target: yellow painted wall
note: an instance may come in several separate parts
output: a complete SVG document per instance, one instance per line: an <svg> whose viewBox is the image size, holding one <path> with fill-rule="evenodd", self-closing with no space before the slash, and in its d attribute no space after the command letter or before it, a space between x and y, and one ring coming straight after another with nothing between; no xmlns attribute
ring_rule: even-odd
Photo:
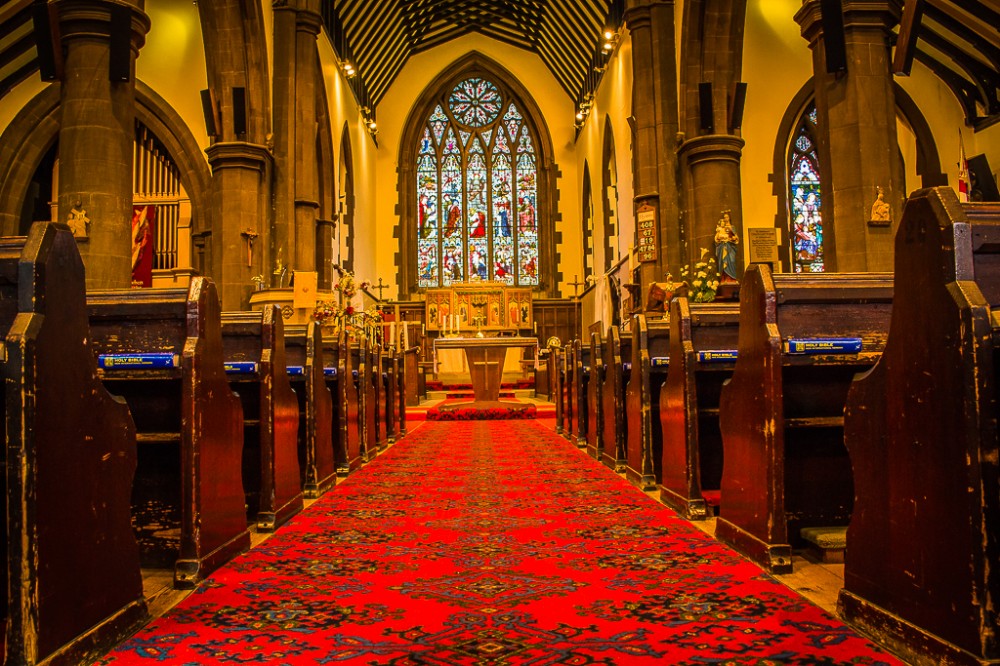
<svg viewBox="0 0 1000 666"><path fill-rule="evenodd" d="M596 284L583 300L582 322L585 331L590 322L601 321L603 331L611 320L611 305L607 277L604 273L606 240L604 233L603 164L606 123L609 118L614 139L618 189L617 219L619 224L618 248L611 260L612 264L628 252L634 238L632 159L632 137L628 119L632 112L632 54L630 37L627 30L623 30L618 47L610 60L594 99L594 104L581 129L575 145L577 174L576 192L578 215L575 224L579 231L572 246L565 249L563 257L570 254L579 255L579 270L564 274L570 282L575 275L583 276L582 240L583 220L583 167L585 162L589 165L594 209L594 261Z"/></svg>
<svg viewBox="0 0 1000 666"><path fill-rule="evenodd" d="M150 18L151 26L144 45L136 61L136 77L165 99L182 118L198 143L204 149L209 145L199 91L207 88L207 79L204 46L198 9L197 5L187 0L158 0L146 3L146 11Z"/></svg>
<svg viewBox="0 0 1000 666"><path fill-rule="evenodd" d="M476 50L501 64L526 88L546 120L553 145L554 161L562 175L557 181L559 196L558 207L563 219L555 224L556 231L562 233L562 242L557 249L564 278L571 281L574 274L582 274L582 266L580 224L580 199L576 157L573 102L538 56L530 52L515 48L479 34L470 34L410 58L378 106L379 147L377 153L375 175L377 186L374 227L377 232L374 245L377 274L384 278L395 274L394 256L399 250L399 239L393 236L399 221L395 208L399 202L397 193L399 144L405 123L418 97L439 74L457 60ZM563 283L560 287L564 293L573 294ZM395 297L394 289L387 292L387 296Z"/></svg>
<svg viewBox="0 0 1000 666"><path fill-rule="evenodd" d="M741 136L745 141L741 164L744 227L774 227L777 201L769 178L773 170L774 148L780 123L791 101L812 75L811 51L792 17L801 6L801 0L750 0L747 9L742 80L747 83L747 96ZM750 260L746 242L742 245L745 260Z"/></svg>

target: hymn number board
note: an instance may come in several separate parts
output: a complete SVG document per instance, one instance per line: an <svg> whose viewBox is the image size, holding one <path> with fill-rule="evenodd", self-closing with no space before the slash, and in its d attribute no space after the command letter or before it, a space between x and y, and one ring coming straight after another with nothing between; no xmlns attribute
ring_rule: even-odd
<svg viewBox="0 0 1000 666"><path fill-rule="evenodd" d="M644 204L637 209L636 220L638 228L638 261L643 262L656 262L658 247L656 213L656 209L648 204Z"/></svg>
<svg viewBox="0 0 1000 666"><path fill-rule="evenodd" d="M514 331L531 328L533 324L531 288L508 287L502 283L485 284L478 282L474 285L453 284L450 288L427 289L425 302L427 327L431 330L460 332L474 330L478 326L487 331Z"/></svg>

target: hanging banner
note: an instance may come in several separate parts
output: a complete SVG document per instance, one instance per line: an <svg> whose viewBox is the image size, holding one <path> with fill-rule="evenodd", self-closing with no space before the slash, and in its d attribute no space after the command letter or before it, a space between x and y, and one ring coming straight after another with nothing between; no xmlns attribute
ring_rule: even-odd
<svg viewBox="0 0 1000 666"><path fill-rule="evenodd" d="M131 245L132 249L131 257L132 261L132 287L152 287L152 277L155 231L156 209L154 205L133 206L133 214L131 223L132 241Z"/></svg>

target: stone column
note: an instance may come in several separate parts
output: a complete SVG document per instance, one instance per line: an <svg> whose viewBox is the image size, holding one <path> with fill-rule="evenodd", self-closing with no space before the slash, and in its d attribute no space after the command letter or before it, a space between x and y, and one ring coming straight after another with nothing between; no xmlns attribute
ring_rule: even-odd
<svg viewBox="0 0 1000 666"><path fill-rule="evenodd" d="M830 74L826 72L826 47L819 0L806 0L795 17L812 49L819 137L818 145L822 182L822 212L826 238L824 247L830 271L891 271L893 267L893 237L899 221L905 196L905 178L898 145L890 50L893 27L899 22L902 0L843 0L843 11L847 71ZM868 225L872 204L876 200L878 187L882 188L890 205L892 224L887 226Z"/></svg>
<svg viewBox="0 0 1000 666"><path fill-rule="evenodd" d="M709 134L686 140L680 147L679 154L684 158L688 179L686 210L688 214L685 226L688 239L688 256L684 258L684 263L700 260L702 249L706 249L714 256L716 226L724 211L729 210L732 226L743 243L740 163L744 140L738 136L726 134Z"/></svg>
<svg viewBox="0 0 1000 666"><path fill-rule="evenodd" d="M296 15L295 104L294 192L295 238L294 269L305 271L316 271L317 220L319 213L319 186L317 132L317 87L320 75L317 48L317 38L322 25L322 18L314 4L319 4L314 0L305 0Z"/></svg>
<svg viewBox="0 0 1000 666"><path fill-rule="evenodd" d="M678 271L683 240L679 218L676 145L678 129L677 96L677 75L675 45L674 0L626 0L625 21L631 35L633 71L633 111L635 126L633 166L635 209L647 203L657 211L658 257L656 263L640 263L640 301L644 296L650 282L661 280L665 270Z"/></svg>
<svg viewBox="0 0 1000 666"><path fill-rule="evenodd" d="M87 289L128 288L131 283L131 242L133 147L135 136L134 75L136 58L150 26L149 17L143 12L143 0L55 0L49 3L57 15L63 60L60 108L58 198L61 221L76 207L85 212L90 224L78 235L81 254L86 266ZM109 73L112 31L112 12L124 9L130 12L130 32L118 38L129 39L128 81L111 81Z"/></svg>
<svg viewBox="0 0 1000 666"><path fill-rule="evenodd" d="M246 142L215 142L206 151L213 173L213 204L218 212L212 242L212 274L218 288L224 312L247 309L252 288L251 276L263 275L265 280L269 279L270 268L265 261L264 244L260 241L267 238L264 232L268 219L268 212L262 208L261 201L267 201L272 168L272 157L267 147ZM256 231L259 235L255 242L252 265L247 267L246 238L240 234L248 230Z"/></svg>
<svg viewBox="0 0 1000 666"><path fill-rule="evenodd" d="M285 0L273 1L273 107L274 207L272 249L276 263L295 269L297 241L295 218L295 203L296 91L295 68L297 48L296 2Z"/></svg>

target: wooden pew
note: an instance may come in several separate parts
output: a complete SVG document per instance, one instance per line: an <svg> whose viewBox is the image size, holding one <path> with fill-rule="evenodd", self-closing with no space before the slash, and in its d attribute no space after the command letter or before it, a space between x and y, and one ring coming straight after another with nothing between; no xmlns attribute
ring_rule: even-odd
<svg viewBox="0 0 1000 666"><path fill-rule="evenodd" d="M374 372L375 356L373 343L363 336L362 338L353 342L351 351L354 357L351 361L356 365L357 373L355 377L356 389L358 393L359 427L359 436L361 457L363 462L368 462L374 459L378 453L377 444L378 438L377 415L378 406L374 380Z"/></svg>
<svg viewBox="0 0 1000 666"><path fill-rule="evenodd" d="M551 386L552 359L550 348L540 348L538 352L539 357L535 374L535 384L536 396L542 397L554 403Z"/></svg>
<svg viewBox="0 0 1000 666"><path fill-rule="evenodd" d="M424 374L421 365L421 349L415 346L403 351L403 381L404 406L418 406L422 395L426 394L425 390L421 391Z"/></svg>
<svg viewBox="0 0 1000 666"><path fill-rule="evenodd" d="M565 422L564 383L564 353L560 347L549 347L548 368L550 383L550 400L555 404L556 418L555 433L563 434Z"/></svg>
<svg viewBox="0 0 1000 666"><path fill-rule="evenodd" d="M248 518L255 522L259 531L272 531L304 508L297 448L299 417L298 399L289 382L286 361L283 322L278 305L270 305L262 311L224 313L222 317L223 355L231 387L240 398L244 416L243 485L247 500Z"/></svg>
<svg viewBox="0 0 1000 666"><path fill-rule="evenodd" d="M871 371L856 378L848 394L844 432L855 473L855 509L847 532L844 585L838 604L843 617L915 663L1000 664L1000 484L997 421L1000 405L997 387L1000 333L1000 204L960 205L950 187L921 190L909 197L895 241L896 290L889 336L883 355Z"/></svg>
<svg viewBox="0 0 1000 666"><path fill-rule="evenodd" d="M624 472L627 466L625 422L624 411L624 391L626 376L622 358L622 342L616 326L610 326L603 347L603 371L604 375L601 387L602 421L602 460L604 464L618 472Z"/></svg>
<svg viewBox="0 0 1000 666"><path fill-rule="evenodd" d="M337 339L337 366L338 380L335 387L330 387L341 406L338 411L342 416L338 419L341 428L342 442L337 448L337 468L339 474L346 475L361 467L361 434L363 426L359 402L355 355L351 351L351 336L345 331L341 331ZM327 380L329 386L329 376Z"/></svg>
<svg viewBox="0 0 1000 666"><path fill-rule="evenodd" d="M587 393L589 381L589 365L590 353L589 344L585 346L580 339L575 339L573 343L575 387L574 394L574 402L576 409L576 420L575 443L580 448L585 448L587 444L587 428L588 424Z"/></svg>
<svg viewBox="0 0 1000 666"><path fill-rule="evenodd" d="M396 378L396 392L395 405L396 415L395 417L396 429L395 433L397 440L405 436L407 432L407 424L406 413L407 397L405 392L405 388L408 378L405 355L405 350L400 346L396 352L394 358L394 370Z"/></svg>
<svg viewBox="0 0 1000 666"><path fill-rule="evenodd" d="M801 527L847 525L853 498L851 466L843 441L843 413L847 391L854 374L869 369L883 349L891 311L892 283L891 274L781 274L773 276L767 265L750 265L741 286L738 358L731 381L721 389L720 418L725 460L721 488L722 506L715 537L738 549L772 573L788 572L791 568L791 545L798 544ZM788 354L784 344L812 338L861 338L860 353Z"/></svg>
<svg viewBox="0 0 1000 666"><path fill-rule="evenodd" d="M739 303L690 303L686 297L677 297L670 303L670 363L667 380L660 395L659 412L663 435L662 472L660 487L660 500L690 520L702 520L714 515L713 504L717 507L723 467L723 448L719 422L719 402L723 384L732 376L738 342ZM706 492L713 498L711 502L706 499Z"/></svg>
<svg viewBox="0 0 1000 666"><path fill-rule="evenodd" d="M576 442L576 433L578 429L577 389L578 371L576 340L567 341L563 353L563 429L562 433L564 437L574 443Z"/></svg>
<svg viewBox="0 0 1000 666"><path fill-rule="evenodd" d="M587 451L589 455L597 460L601 460L603 449L603 430L604 426L603 413L603 401L602 396L604 376L603 347L600 331L593 331L590 336L590 365L589 378L587 384Z"/></svg>
<svg viewBox="0 0 1000 666"><path fill-rule="evenodd" d="M662 447L662 429L659 418L654 416L654 405L658 408L661 389L665 375L669 349L669 323L663 320L647 320L644 315L634 315L633 320L631 342L631 370L626 390L626 422L627 478L644 490L655 490L661 475Z"/></svg>
<svg viewBox="0 0 1000 666"><path fill-rule="evenodd" d="M6 444L0 457L5 473L0 478L5 497L2 584L5 590L0 637L6 664L67 663L88 663L146 622L148 615L143 593L138 546L130 524L130 498L136 463L135 426L126 405L107 392L99 379L90 342L84 287L84 268L72 232L63 224L35 223L26 238L0 238L0 326L6 335L2 366L6 393L4 420Z"/></svg>
<svg viewBox="0 0 1000 666"><path fill-rule="evenodd" d="M372 379L375 393L376 409L376 445L378 451L383 451L389 446L390 438L392 412L390 408L390 398L388 388L388 375L387 370L388 360L387 349L380 343L374 342L372 346Z"/></svg>
<svg viewBox="0 0 1000 666"><path fill-rule="evenodd" d="M94 353L108 356L99 374L110 392L125 397L137 428L138 461L132 512L138 523L144 566L174 566L174 586L189 589L222 564L250 547L241 470L243 442L243 416L239 398L230 390L223 363L220 304L214 283L203 277L193 277L189 289L154 289L90 292L87 299ZM138 367L123 361L129 356L140 358L152 352L164 355L166 367Z"/></svg>
<svg viewBox="0 0 1000 666"><path fill-rule="evenodd" d="M336 483L336 466L334 437L337 433L334 427L335 409L332 396L324 373L323 343L321 327L315 320L303 325L290 325L285 328L286 359L289 379L296 394L299 408L298 441L298 455L302 488L305 498L318 498Z"/></svg>

